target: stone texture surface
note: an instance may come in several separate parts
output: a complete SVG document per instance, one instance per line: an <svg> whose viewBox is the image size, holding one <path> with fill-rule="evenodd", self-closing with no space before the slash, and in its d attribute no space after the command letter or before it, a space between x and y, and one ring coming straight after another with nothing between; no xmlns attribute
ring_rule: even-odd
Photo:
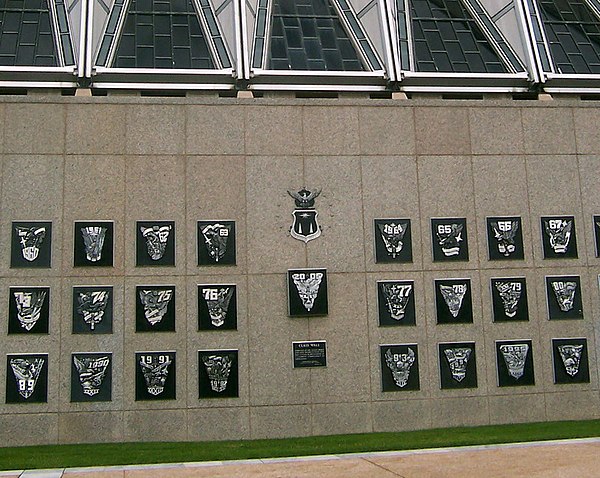
<svg viewBox="0 0 600 478"><path fill-rule="evenodd" d="M46 335L7 335L6 319L0 321L0 428L10 436L5 445L90 441L149 440L203 440L280 437L599 417L597 340L600 304L593 215L600 215L599 154L594 127L600 109L592 103L563 100L559 103L421 100L381 104L372 100L211 100L200 97L170 99L113 97L95 98L0 97L0 154L0 293L0 317L8 317L9 287L45 285L51 288L50 332ZM6 405L7 354L28 352L49 354L48 404ZM113 353L113 401L100 403L70 403L71 353L100 351ZM135 402L135 351L177 352L177 400ZM289 318L286 270L306 267L327 268L329 275L329 314L325 317ZM113 334L72 335L72 287L93 284L114 287ZM51 269L9 269L11 224L16 220L53 221ZM237 349L239 354L239 398L198 400L198 350ZM135 333L135 286L147 284L176 285L176 332ZM73 268L73 222L77 220L112 220L115 227L114 267ZM176 267L135 267L135 226L139 220L175 220ZM197 284L237 284L238 329L198 332ZM380 345L415 343L419 345L419 391L381 392ZM197 221L206 219L236 220L237 264L209 267L197 266ZM475 341L477 353L478 388L472 390L440 389L438 343ZM532 339L536 385L527 387L497 387L496 340ZM376 282L381 280L414 280L416 326L379 327ZM435 318L434 279L471 278L474 324L437 325ZM411 218L413 262L401 264L375 264L373 220L377 218ZM562 385L553 384L551 339L582 336L588 340L590 383ZM585 320L548 321L544 277L552 275L580 275ZM525 277L528 283L529 322L492 322L490 278ZM458 217L468 219L469 262L432 262L431 217ZM486 222L488 216L521 216L526 259L519 261L488 261ZM540 215L575 215L579 259L550 261L542 259ZM288 191L322 188L316 203L322 236L306 244L289 236L295 204ZM327 340L328 364L325 368L293 369L292 341Z"/></svg>

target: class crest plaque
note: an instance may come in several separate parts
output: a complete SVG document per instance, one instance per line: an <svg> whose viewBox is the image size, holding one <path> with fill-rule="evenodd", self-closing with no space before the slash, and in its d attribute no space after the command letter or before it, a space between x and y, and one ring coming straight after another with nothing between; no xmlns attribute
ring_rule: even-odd
<svg viewBox="0 0 600 478"><path fill-rule="evenodd" d="M321 228L317 221L318 213L314 207L315 199L320 195L321 190L310 191L304 188L297 192L288 191L288 193L295 201L295 209L292 214L294 220L290 230L290 235L294 238L302 241L306 243L321 236Z"/></svg>

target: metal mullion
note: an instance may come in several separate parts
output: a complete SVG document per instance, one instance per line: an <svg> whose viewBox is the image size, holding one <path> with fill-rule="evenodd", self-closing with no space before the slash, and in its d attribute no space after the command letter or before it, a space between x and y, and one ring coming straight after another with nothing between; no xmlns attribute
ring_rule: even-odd
<svg viewBox="0 0 600 478"><path fill-rule="evenodd" d="M120 13L114 35L112 39L107 57L106 66L112 65L116 52L116 48L119 42L127 15L130 2L130 0L124 0L121 6L122 9ZM107 27L110 20L111 15L109 14L107 17ZM113 6L114 9L114 3Z"/></svg>
<svg viewBox="0 0 600 478"><path fill-rule="evenodd" d="M222 69L223 65L220 57L217 50L212 33L210 31L207 20L205 17L203 9L198 0L192 0L192 7L196 14L196 16L201 25L201 29L203 29L207 45L213 58L214 64L217 69ZM215 22L218 29L218 23L215 18ZM191 39L190 37L190 48L191 46ZM169 15L173 15L172 11Z"/></svg>

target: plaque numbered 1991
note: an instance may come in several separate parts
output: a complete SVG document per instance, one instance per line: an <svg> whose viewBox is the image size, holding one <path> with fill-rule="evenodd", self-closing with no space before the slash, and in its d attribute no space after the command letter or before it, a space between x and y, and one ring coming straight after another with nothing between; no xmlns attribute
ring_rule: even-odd
<svg viewBox="0 0 600 478"><path fill-rule="evenodd" d="M47 402L48 373L48 354L8 354L7 358L6 381L6 403L43 403Z"/></svg>
<svg viewBox="0 0 600 478"><path fill-rule="evenodd" d="M535 384L534 368L532 344L531 340L523 339L525 340L496 341L496 354L498 381L498 386L503 387L533 385Z"/></svg>
<svg viewBox="0 0 600 478"><path fill-rule="evenodd" d="M327 277L326 269L292 269L288 271L287 283L288 289L288 316L295 317L323 316L328 314Z"/></svg>
<svg viewBox="0 0 600 478"><path fill-rule="evenodd" d="M173 351L165 351L161 352L154 351L150 352L135 352L135 401L154 400L163 400L176 399L176 353Z"/></svg>

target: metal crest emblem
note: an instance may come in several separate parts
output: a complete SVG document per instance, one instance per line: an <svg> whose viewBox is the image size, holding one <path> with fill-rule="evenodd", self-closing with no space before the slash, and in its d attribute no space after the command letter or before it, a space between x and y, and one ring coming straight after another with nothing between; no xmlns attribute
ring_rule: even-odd
<svg viewBox="0 0 600 478"><path fill-rule="evenodd" d="M210 382L210 386L212 390L219 393L225 391L233 362L231 357L227 354L221 355L216 355L202 355L202 361L205 367Z"/></svg>
<svg viewBox="0 0 600 478"><path fill-rule="evenodd" d="M172 227L171 225L162 225L164 226L155 225L151 227L140 227L141 232L146 241L148 255L155 261L160 260L163 256L165 252L168 240Z"/></svg>
<svg viewBox="0 0 600 478"><path fill-rule="evenodd" d="M147 390L149 394L155 396L159 395L163 392L169 372L169 367L172 362L170 355L166 354L145 354L140 357L139 363L146 384Z"/></svg>
<svg viewBox="0 0 600 478"><path fill-rule="evenodd" d="M34 393L37 382L45 362L44 358L35 358L31 359L23 358L10 358L10 364L16 380L19 394L25 399L27 399Z"/></svg>
<svg viewBox="0 0 600 478"><path fill-rule="evenodd" d="M106 375L106 370L110 363L110 358L107 356L97 357L97 358L73 355L73 361L79 375L79 379L83 390L83 393L91 397L98 394L103 381Z"/></svg>
<svg viewBox="0 0 600 478"><path fill-rule="evenodd" d="M21 248L22 255L25 260L32 262L37 259L40 251L40 247L46 235L46 227L33 227L29 228L17 226L16 230Z"/></svg>
<svg viewBox="0 0 600 478"><path fill-rule="evenodd" d="M211 259L217 262L224 257L227 250L228 240L231 230L231 226L218 223L210 224L202 228L201 232L204 239L207 251Z"/></svg>
<svg viewBox="0 0 600 478"><path fill-rule="evenodd" d="M567 312L573 309L575 298L576 291L577 287L577 283L573 281L551 281L551 285L560 309L563 312Z"/></svg>
<svg viewBox="0 0 600 478"><path fill-rule="evenodd" d="M173 289L150 289L148 290L140 290L139 293L140 300L144 307L144 313L145 317L150 324L150 325L154 325L160 322L163 318L167 311L167 307L173 296Z"/></svg>
<svg viewBox="0 0 600 478"><path fill-rule="evenodd" d="M453 379L460 383L465 378L466 374L467 364L472 351L472 349L467 347L460 347L456 348L450 348L443 350L449 365Z"/></svg>
<svg viewBox="0 0 600 478"><path fill-rule="evenodd" d="M510 282L497 282L494 284L502 301L505 315L510 318L515 317L521 296L522 290L522 284L519 282Z"/></svg>
<svg viewBox="0 0 600 478"><path fill-rule="evenodd" d="M42 290L29 292L21 291L12 292L16 303L17 311L17 317L20 324L25 330L29 331L33 328L40 318L42 309L46 295L46 291Z"/></svg>
<svg viewBox="0 0 600 478"><path fill-rule="evenodd" d="M393 353L391 349L388 349L385 354L386 365L391 371L394 381L398 387L403 388L407 385L409 378L411 368L415 361L415 352L409 346L406 353Z"/></svg>
<svg viewBox="0 0 600 478"><path fill-rule="evenodd" d="M529 348L528 344L504 344L499 347L508 370L509 375L518 380L523 376L526 361Z"/></svg>
<svg viewBox="0 0 600 478"><path fill-rule="evenodd" d="M100 260L107 230L105 227L91 226L87 227L84 227L80 229L84 242L86 257L90 262L96 262Z"/></svg>
<svg viewBox="0 0 600 478"><path fill-rule="evenodd" d="M292 279L298 291L299 296L305 309L310 312L318 295L321 282L323 278L323 273L319 272L311 272L309 273L296 273L292 274Z"/></svg>
<svg viewBox="0 0 600 478"><path fill-rule="evenodd" d="M464 226L463 224L455 223L449 224L438 224L436 230L437 240L445 257L450 257L458 255L460 252L461 242L463 241L462 234Z"/></svg>
<svg viewBox="0 0 600 478"><path fill-rule="evenodd" d="M101 322L104 316L109 297L109 292L106 290L91 290L93 291L80 292L77 297L79 304L76 311L83 316L84 321L90 328L92 331Z"/></svg>
<svg viewBox="0 0 600 478"><path fill-rule="evenodd" d="M564 254L567 252L572 232L573 222L572 220L558 219L544 219L544 228L546 233L549 237L550 246L556 254Z"/></svg>
<svg viewBox="0 0 600 478"><path fill-rule="evenodd" d="M208 310L212 325L216 327L221 327L225 322L230 301L234 292L234 287L221 287L219 288L204 288L202 291Z"/></svg>
<svg viewBox="0 0 600 478"><path fill-rule="evenodd" d="M465 294L466 294L468 285L465 283L460 284L448 285L439 284L440 291L449 310L452 316L455 318L457 317L460 311Z"/></svg>
<svg viewBox="0 0 600 478"><path fill-rule="evenodd" d="M407 230L407 223L400 223L390 222L377 225L387 252L393 259L402 251L404 244L403 242L404 236Z"/></svg>
<svg viewBox="0 0 600 478"><path fill-rule="evenodd" d="M513 220L500 220L496 221L492 221L491 224L497 244L497 248L500 254L507 257L516 251L515 238L519 226L519 221Z"/></svg>
<svg viewBox="0 0 600 478"><path fill-rule="evenodd" d="M412 284L400 283L382 283L381 286L386 302L387 307L391 317L396 320L401 320L405 317L406 307L410 299L413 287Z"/></svg>
<svg viewBox="0 0 600 478"><path fill-rule="evenodd" d="M558 350L564 366L566 373L572 377L576 375L579 371L580 364L583 347L583 345L570 345L559 345Z"/></svg>
<svg viewBox="0 0 600 478"><path fill-rule="evenodd" d="M294 221L290 229L290 235L294 238L307 243L311 240L318 238L321 234L321 228L317 221L318 213L314 207L314 201L321 193L320 189L313 192L304 188L297 192L288 191L288 193L295 201L296 208L292 214Z"/></svg>

